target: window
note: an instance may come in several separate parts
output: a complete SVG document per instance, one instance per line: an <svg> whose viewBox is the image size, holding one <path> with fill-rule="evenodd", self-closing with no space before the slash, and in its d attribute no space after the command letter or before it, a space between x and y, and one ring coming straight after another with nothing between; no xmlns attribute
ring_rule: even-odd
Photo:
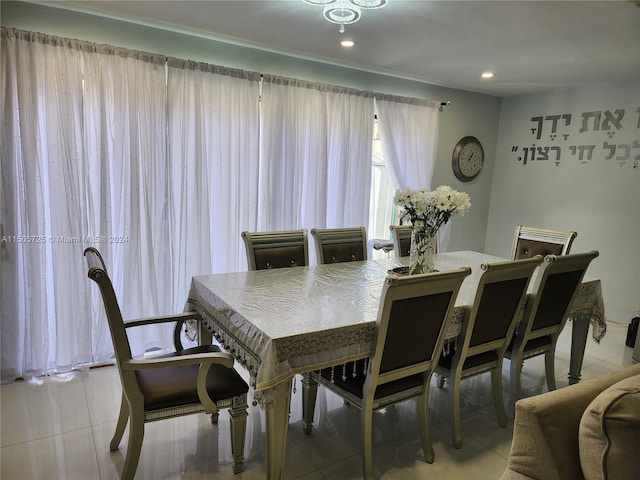
<svg viewBox="0 0 640 480"><path fill-rule="evenodd" d="M381 142L378 129L378 122L376 118L374 122L373 155L373 160L370 214L368 232L369 239L389 239L390 235L389 226L395 223L396 219L396 209L394 208L393 201L395 190L392 186L384 160ZM381 250L373 250L373 258L379 258L387 255Z"/></svg>

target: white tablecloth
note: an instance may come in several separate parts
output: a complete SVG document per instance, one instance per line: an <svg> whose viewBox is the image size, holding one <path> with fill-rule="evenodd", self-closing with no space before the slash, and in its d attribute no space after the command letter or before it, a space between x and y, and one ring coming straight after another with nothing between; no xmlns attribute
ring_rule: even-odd
<svg viewBox="0 0 640 480"><path fill-rule="evenodd" d="M383 283L389 269L399 266L402 260L388 258L381 260L198 276L193 278L188 301L187 308L196 310L202 314L211 333L251 372L253 385L257 391L269 388L297 374L369 356L373 346L375 325ZM469 265L473 273L464 281L459 293L454 314L447 336L453 339L459 332L461 324L475 293L475 287L482 272L480 263L504 261L506 259L475 252L464 251L436 255L435 268L442 271ZM580 315L604 320L599 280L588 280L581 286L582 294L576 302Z"/></svg>

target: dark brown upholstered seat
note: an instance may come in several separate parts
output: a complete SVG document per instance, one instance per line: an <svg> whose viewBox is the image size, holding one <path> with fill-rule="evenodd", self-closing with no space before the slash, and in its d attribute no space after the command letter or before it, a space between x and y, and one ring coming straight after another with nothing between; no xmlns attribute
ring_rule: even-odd
<svg viewBox="0 0 640 480"><path fill-rule="evenodd" d="M150 411L200 403L197 388L198 364L190 365L136 371L136 376L140 390L143 394L145 410ZM235 370L220 364L212 364L207 377L207 390L213 402L218 402L248 393L248 387ZM172 358L197 354L204 354L221 352L220 347L213 345L205 345L198 347L182 350L171 354L162 355L154 358Z"/></svg>
<svg viewBox="0 0 640 480"><path fill-rule="evenodd" d="M303 385L305 433L310 433L317 385L319 383L344 398L351 404L361 409L364 478L371 479L373 475L372 456L373 411L414 397L418 398L418 419L424 457L427 462L433 463L434 457L429 430L428 395L430 379L441 352L445 334L461 283L470 273L470 269L466 267L454 271L401 277L391 275L386 279L378 312L374 353L370 358L346 364L346 372L343 366L330 367L307 375Z"/></svg>
<svg viewBox="0 0 640 480"><path fill-rule="evenodd" d="M521 387L520 382L520 373L524 360L541 354L545 354L545 372L548 389L555 390L555 352L557 340L565 324L574 301L577 290L591 261L599 255L598 250L585 253L557 256L553 255L546 256L536 277L532 292L527 302L524 315L510 344L505 352L505 357L510 359L512 397L514 402L520 398Z"/></svg>
<svg viewBox="0 0 640 480"><path fill-rule="evenodd" d="M111 451L117 450L126 426L129 422L129 441L121 478L128 480L134 478L138 463L144 435L144 423L201 412L211 413L213 421L217 421L218 408L229 408L230 413L233 466L234 474L242 471L247 411L247 399L248 385L233 367L233 357L213 344L184 349L180 339L180 331L185 321L202 321L200 315L194 312L162 317L153 317L124 322L113 287L100 254L95 248L90 247L85 250L89 278L98 284L103 300L114 347L117 365L122 383L122 397L119 418L110 446ZM174 332L175 352L144 359L132 359L126 329L134 327L167 322L176 324Z"/></svg>
<svg viewBox="0 0 640 480"><path fill-rule="evenodd" d="M543 259L540 255L529 259L482 265L484 272L478 283L474 301L469 315L465 317L455 350L442 354L435 374L448 378L452 442L456 448L462 447L462 436L460 418L460 384L462 379L490 371L492 380L492 389L494 406L499 425L504 428L507 424L502 391L502 368L504 352L509 344L524 303L528 285L535 270ZM440 380L439 387L444 384Z"/></svg>
<svg viewBox="0 0 640 480"><path fill-rule="evenodd" d="M316 229L311 229L311 233L315 240L317 255L319 264L323 264L367 260L367 244L366 229L362 227L354 228Z"/></svg>
<svg viewBox="0 0 640 480"><path fill-rule="evenodd" d="M249 270L257 270L301 266L307 266L309 262L308 259L308 247L307 232L304 228L300 230L261 232L242 232L241 235L245 243L247 257L247 261Z"/></svg>
<svg viewBox="0 0 640 480"><path fill-rule="evenodd" d="M576 237L577 233L573 231L561 231L529 227L517 225L515 232L511 258L514 259L530 258L537 255L565 255L569 253L573 241Z"/></svg>

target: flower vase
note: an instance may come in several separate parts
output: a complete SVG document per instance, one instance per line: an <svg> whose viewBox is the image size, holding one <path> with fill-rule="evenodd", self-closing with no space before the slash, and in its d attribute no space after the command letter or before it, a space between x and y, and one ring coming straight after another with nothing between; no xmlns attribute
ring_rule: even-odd
<svg viewBox="0 0 640 480"><path fill-rule="evenodd" d="M426 232L413 230L411 236L410 261L409 274L411 275L429 273L435 271L434 266L434 259L436 252L436 237L427 234Z"/></svg>

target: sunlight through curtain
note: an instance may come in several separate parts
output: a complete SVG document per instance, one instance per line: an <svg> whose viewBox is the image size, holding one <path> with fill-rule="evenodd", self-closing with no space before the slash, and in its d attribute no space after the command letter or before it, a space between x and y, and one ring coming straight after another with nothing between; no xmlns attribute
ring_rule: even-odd
<svg viewBox="0 0 640 480"><path fill-rule="evenodd" d="M79 234L89 234L88 241L78 244L74 260L81 266L83 288L89 288L91 300L91 320L100 322L95 326L101 334L94 350L92 361L104 361L111 357L112 347L102 301L98 291L86 282L86 269L82 253L84 246L93 245L103 253L125 319L157 315L175 311L170 302L170 265L167 253L170 248L166 215L167 180L166 135L166 90L165 57L146 53L100 45L83 54L85 68L84 87L84 140L85 154L79 160L86 179L85 197L77 200L87 204L85 227ZM172 344L168 341L171 325L154 325L149 327L130 329L128 334L133 356L142 356L146 350L168 348Z"/></svg>
<svg viewBox="0 0 640 480"><path fill-rule="evenodd" d="M126 318L155 314L167 306L166 224L161 220L165 202L165 101L166 89L163 57L142 55L131 51L3 28L2 69L3 73L2 190L2 259L2 381L48 373L65 372L86 364L110 359L113 351L99 295L89 288L82 253L84 247L92 243L104 252L109 264L119 266L110 272ZM132 337L132 349L139 354L148 349L169 346L171 336L160 327ZM126 264L126 281L122 273Z"/></svg>
<svg viewBox="0 0 640 480"><path fill-rule="evenodd" d="M82 252L86 246L95 245L103 254L125 319L179 312L184 308L192 275L236 271L247 268L240 232L300 228L329 228L368 225L371 187L374 104L372 92L283 78L222 67L2 27L2 136L0 172L0 248L2 381L45 374L63 373L112 359L113 349L99 291L88 281ZM381 95L378 102L385 161L402 186L430 185L437 123L429 123L426 104ZM172 347L172 325L157 325L128 332L134 357Z"/></svg>
<svg viewBox="0 0 640 480"><path fill-rule="evenodd" d="M258 180L259 96L260 74L176 59L168 59L168 97L170 182L169 189L169 215L171 227L174 307L185 303L192 275L238 271L246 267L242 262L245 256L240 231L256 229Z"/></svg>
<svg viewBox="0 0 640 480"><path fill-rule="evenodd" d="M76 316L89 315L85 304L79 308L73 300L77 292L70 291L66 278L80 275L82 267L74 259L77 246L62 239L82 230L86 213L82 207L83 184L81 165L75 160L82 157L82 54L63 41L42 42L43 36L30 33L24 41L17 35L7 34L2 30L2 110L3 114L1 175L2 179L1 223L2 227L1 259L2 293L2 376L38 374L57 366L64 370L91 359L91 322L74 325ZM41 328L51 320L55 322L54 328Z"/></svg>
<svg viewBox="0 0 640 480"><path fill-rule="evenodd" d="M372 162L373 114L373 93L267 75L264 74L262 96L263 121L261 126L258 230L329 228L368 225L369 199Z"/></svg>
<svg viewBox="0 0 640 480"><path fill-rule="evenodd" d="M434 169L438 130L438 113L441 102L388 95L376 94L375 103L385 164L387 165L394 188L408 188L417 189L426 187L430 188Z"/></svg>
<svg viewBox="0 0 640 480"><path fill-rule="evenodd" d="M379 132L385 164L394 189L411 188L411 189L434 188L431 183L436 160L436 153L440 102L434 101L380 94L376 94L375 101ZM449 235L448 225L438 231L438 245L439 251L446 251Z"/></svg>

